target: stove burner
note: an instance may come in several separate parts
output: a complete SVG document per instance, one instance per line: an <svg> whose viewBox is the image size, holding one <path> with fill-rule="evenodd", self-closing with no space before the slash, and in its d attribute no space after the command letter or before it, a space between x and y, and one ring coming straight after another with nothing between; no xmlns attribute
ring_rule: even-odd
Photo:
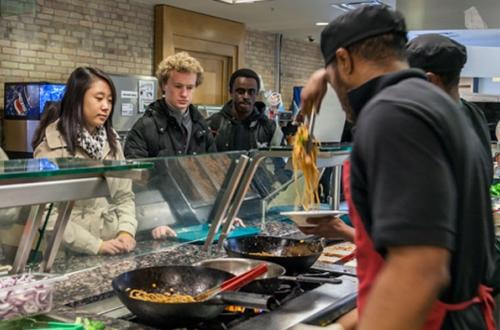
<svg viewBox="0 0 500 330"><path fill-rule="evenodd" d="M267 311L249 308L241 308L234 306L229 306L229 311L226 309L215 319L203 322L196 326L182 329L183 330L228 330L241 323ZM317 288L320 284L307 283L287 280L288 281L281 281L278 289L271 294L279 301L280 306L310 290ZM327 272L310 270L308 274L303 274L318 277L332 277L331 273ZM134 316L132 319L128 319L128 321L138 323L143 323Z"/></svg>

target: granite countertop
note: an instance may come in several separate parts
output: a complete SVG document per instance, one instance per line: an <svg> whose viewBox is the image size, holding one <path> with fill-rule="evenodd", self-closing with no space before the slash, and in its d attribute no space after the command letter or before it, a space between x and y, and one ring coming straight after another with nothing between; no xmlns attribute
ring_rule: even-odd
<svg viewBox="0 0 500 330"><path fill-rule="evenodd" d="M203 245L199 244L182 244L172 245L164 242L152 241L139 242L136 252L127 256L101 257L72 257L64 259L67 264L55 265L54 270L70 270L74 268L74 272L66 273L64 280L56 284L56 290L54 294L55 313L73 321L77 316L89 317L103 320L108 327L120 329L149 329L126 321L99 317L78 312L78 307L96 301L110 297L114 295L110 282L121 273L139 268L155 266L183 264L192 264L205 259L225 256L225 250L207 252L202 249ZM304 237L294 225L284 221L269 221L261 234L275 236L293 236ZM142 251L151 251L148 253Z"/></svg>

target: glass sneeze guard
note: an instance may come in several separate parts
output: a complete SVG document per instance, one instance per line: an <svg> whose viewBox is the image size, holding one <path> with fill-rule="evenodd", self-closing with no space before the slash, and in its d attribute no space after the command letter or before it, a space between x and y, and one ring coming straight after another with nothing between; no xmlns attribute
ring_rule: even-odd
<svg viewBox="0 0 500 330"><path fill-rule="evenodd" d="M46 245L43 259L42 270L50 270L55 254L59 248L58 232L64 230L75 200L98 197L102 198L110 195L107 177L131 174L133 170L142 170L152 167L151 163L135 161L104 161L80 159L61 158L57 159L34 159L8 160L0 162L0 222L1 239L0 252L0 264L4 265L12 263L12 272L22 272L32 253L32 249L38 250L40 241L35 242L37 235L43 236L43 229L47 220L45 216L47 212L46 205L58 202L62 216L57 218L54 227L54 233ZM130 179L112 179L125 181Z"/></svg>
<svg viewBox="0 0 500 330"><path fill-rule="evenodd" d="M80 175L97 174L108 172L138 169L145 169L149 168L153 165L148 162L132 160L96 160L72 158L61 158L51 159L41 158L39 159L26 159L8 160L0 161L0 185L5 180L9 179L32 180L38 178L46 178L67 175L76 176Z"/></svg>

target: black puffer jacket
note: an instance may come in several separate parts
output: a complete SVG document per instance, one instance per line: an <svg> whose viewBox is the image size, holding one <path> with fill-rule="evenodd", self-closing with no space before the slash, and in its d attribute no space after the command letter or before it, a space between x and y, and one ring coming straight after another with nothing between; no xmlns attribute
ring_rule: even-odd
<svg viewBox="0 0 500 330"><path fill-rule="evenodd" d="M268 147L271 145L280 145L282 134L275 122L269 119L265 114L265 105L261 102L256 102L252 113L241 122L232 115L232 101L228 101L218 113L214 114L207 119L208 124L214 135L217 148L218 151L241 150L246 150L255 149L259 147Z"/></svg>
<svg viewBox="0 0 500 330"><path fill-rule="evenodd" d="M194 106L190 105L188 110L191 116L192 124L191 136L189 140L189 145L186 152L185 144L186 138L184 131L179 125L176 119L168 112L167 105L164 99L160 99L149 105L144 115L135 124L127 136L124 149L125 158L136 158L159 157L170 156L184 154L196 154L216 151L213 137L207 124L203 117Z"/></svg>

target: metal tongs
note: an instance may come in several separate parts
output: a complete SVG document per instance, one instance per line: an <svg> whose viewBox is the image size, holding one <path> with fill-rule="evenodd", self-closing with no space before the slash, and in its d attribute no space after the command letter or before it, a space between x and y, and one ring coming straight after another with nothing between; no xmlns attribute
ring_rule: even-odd
<svg viewBox="0 0 500 330"><path fill-rule="evenodd" d="M315 123L316 114L316 110L313 106L309 115L308 122L309 127L308 130L308 139L305 146L307 156L308 155L310 155L312 151L314 144L315 141L313 132Z"/></svg>

